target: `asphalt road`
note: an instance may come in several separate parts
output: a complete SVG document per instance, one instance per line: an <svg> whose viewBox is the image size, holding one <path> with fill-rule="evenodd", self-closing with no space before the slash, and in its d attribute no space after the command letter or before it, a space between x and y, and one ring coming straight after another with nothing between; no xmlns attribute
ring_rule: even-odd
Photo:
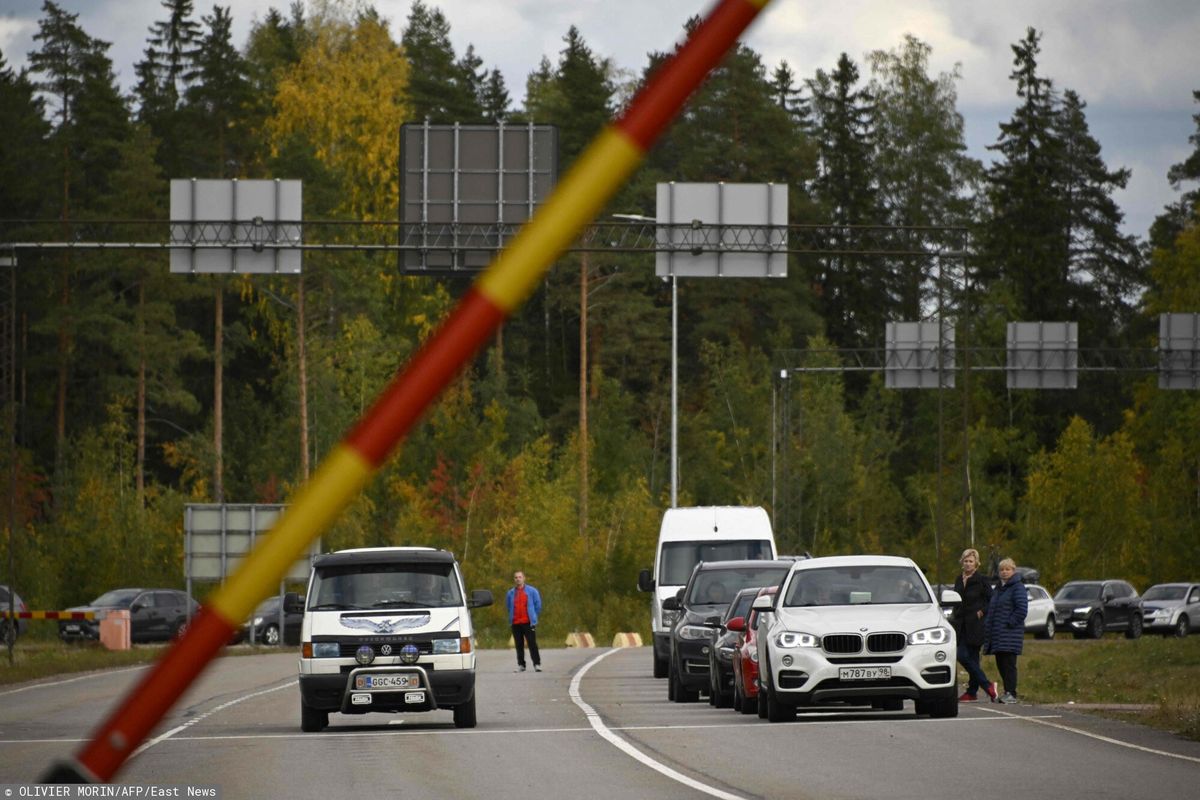
<svg viewBox="0 0 1200 800"><path fill-rule="evenodd" d="M512 651L481 651L477 729L455 730L449 711L402 715L333 716L322 734L300 733L294 653L220 658L165 718L153 738L117 777L120 784L218 785L223 798L560 798L584 799L744 797L791 798L962 798L991 793L1028 798L1191 798L1200 790L1200 744L1138 726L1036 705L963 705L958 719L932 720L904 712L801 713L796 721L776 724L698 703L668 703L665 681L652 679L650 649L543 649L545 672L515 673ZM74 753L139 675L139 667L21 685L0 690L0 784L34 782L54 761Z"/></svg>

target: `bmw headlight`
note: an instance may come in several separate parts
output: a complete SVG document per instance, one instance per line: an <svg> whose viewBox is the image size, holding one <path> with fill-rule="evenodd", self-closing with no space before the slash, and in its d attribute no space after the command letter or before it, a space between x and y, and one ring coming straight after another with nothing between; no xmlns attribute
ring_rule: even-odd
<svg viewBox="0 0 1200 800"><path fill-rule="evenodd" d="M798 648L805 647L814 648L819 647L819 641L818 637L807 633L787 631L783 631L776 636L775 643L779 648Z"/></svg>
<svg viewBox="0 0 1200 800"><path fill-rule="evenodd" d="M461 639L457 637L452 639L437 639L433 640L433 654L437 655L442 654L457 654L461 652Z"/></svg>
<svg viewBox="0 0 1200 800"><path fill-rule="evenodd" d="M1084 606L1073 609L1073 614L1080 615L1085 615L1091 612L1091 606Z"/></svg>
<svg viewBox="0 0 1200 800"><path fill-rule="evenodd" d="M680 638L688 640L697 640L710 639L714 629L705 626L693 625L684 625L679 628L679 634Z"/></svg>
<svg viewBox="0 0 1200 800"><path fill-rule="evenodd" d="M340 652L340 648L338 642L314 642L312 646L314 658L335 658L339 656Z"/></svg>
<svg viewBox="0 0 1200 800"><path fill-rule="evenodd" d="M936 627L915 631L908 636L908 643L912 645L937 645L948 644L950 637L950 629L942 627Z"/></svg>

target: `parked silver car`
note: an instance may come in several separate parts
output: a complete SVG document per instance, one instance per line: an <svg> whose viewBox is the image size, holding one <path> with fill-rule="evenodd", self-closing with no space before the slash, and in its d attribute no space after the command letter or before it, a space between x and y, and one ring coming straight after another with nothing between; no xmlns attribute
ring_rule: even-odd
<svg viewBox="0 0 1200 800"><path fill-rule="evenodd" d="M1053 599L1046 589L1039 585L1027 583L1028 611L1025 623L1025 629L1027 633L1032 633L1039 639L1053 639L1058 626L1058 619L1056 615L1056 607Z"/></svg>
<svg viewBox="0 0 1200 800"><path fill-rule="evenodd" d="M1151 587L1143 594L1144 630L1150 632L1161 633L1166 636L1186 637L1192 625L1200 621L1200 583L1163 583Z"/></svg>

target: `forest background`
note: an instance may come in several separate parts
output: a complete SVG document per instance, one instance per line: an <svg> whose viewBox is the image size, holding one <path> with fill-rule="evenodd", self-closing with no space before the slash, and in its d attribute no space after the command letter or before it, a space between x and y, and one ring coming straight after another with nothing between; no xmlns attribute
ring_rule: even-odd
<svg viewBox="0 0 1200 800"><path fill-rule="evenodd" d="M1114 195L1130 174L1107 164L1088 128L1086 99L1038 71L1041 35L1031 28L1013 47L1013 114L998 130L989 166L967 156L953 73L929 74L930 47L915 36L803 77L743 46L730 54L605 213L653 214L657 181L785 182L792 224L963 226L970 234L966 259L791 256L786 280L682 280L679 290L679 505L763 505L772 515L781 552L904 554L935 579L951 580L962 547L1036 567L1051 590L1068 578L1125 577L1141 589L1161 580L1195 579L1200 556L1200 396L1159 389L1153 372L1084 373L1074 391L1009 391L1002 373L963 374L946 392L886 390L881 373L799 372L781 381L781 367L838 365L851 349L881 347L886 321L947 319L960 345L1003 348L1007 321L1078 321L1081 348L1154 349L1161 312L1200 312L1200 112L1191 155L1167 175L1181 194L1142 237L1126 236ZM303 276L188 276L168 274L166 252L21 252L17 278L16 398L4 440L17 443L0 476L11 497L0 568L33 608L65 608L120 585L182 586L183 518L187 502L285 503L468 286L469 279L404 275L391 254L306 252ZM232 40L229 7L198 14L190 0L163 0L163 18L150 25L133 95L122 95L103 43L79 27L75 16L46 1L28 68L16 73L0 55L0 241L62 240L90 220L147 220L141 240L162 238L170 177L303 179L307 220L396 221L399 129L405 121L556 124L563 170L665 56L653 53L638 75L622 71L571 28L525 83L525 108L514 108L503 74L449 45L449 23L433 3L414 2L398 42L369 5L319 1L268 14L240 46ZM636 591L637 570L651 565L660 517L670 498L670 291L643 254L567 253L323 539L323 549L398 544L444 546L462 561L470 587L504 592L519 567L546 596L548 632L647 630L647 598ZM501 608L478 612L485 632L504 629Z"/></svg>

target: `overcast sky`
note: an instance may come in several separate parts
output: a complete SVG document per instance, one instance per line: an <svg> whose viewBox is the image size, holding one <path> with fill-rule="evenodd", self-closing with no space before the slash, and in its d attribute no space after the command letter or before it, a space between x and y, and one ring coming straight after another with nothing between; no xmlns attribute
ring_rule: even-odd
<svg viewBox="0 0 1200 800"><path fill-rule="evenodd" d="M908 32L932 46L932 72L948 71L960 63L959 102L972 155L988 160L987 146L997 139L999 122L1008 118L1016 104L1010 47L1031 25L1043 33L1039 70L1061 89L1074 89L1088 105L1088 119L1109 168L1128 167L1134 172L1129 188L1116 197L1126 213L1126 231L1142 236L1163 206L1178 196L1166 181L1166 170L1192 152L1188 137L1196 131L1192 91L1200 88L1200 0L773 0L746 39L771 69L785 58L800 78L810 77L818 68L831 70L841 52L849 53L868 78L864 54L874 50L895 50ZM567 27L576 25L593 51L624 69L640 72L650 51L666 51L680 37L685 20L708 9L708 0L426 0L445 13L458 56L472 43L487 69L500 68L517 105L523 98L525 79L545 54L556 62ZM58 0L59 7L76 14L86 33L113 44L110 53L122 87L132 89L135 62L142 58L148 26L167 15L159 0ZM42 0L0 0L0 49L10 67L25 65L41 13ZM239 0L232 2L235 44L244 46L251 24L273 6L286 12L292 0ZM389 20L398 40L412 0L378 0L372 4ZM211 13L212 3L196 0L196 17Z"/></svg>

